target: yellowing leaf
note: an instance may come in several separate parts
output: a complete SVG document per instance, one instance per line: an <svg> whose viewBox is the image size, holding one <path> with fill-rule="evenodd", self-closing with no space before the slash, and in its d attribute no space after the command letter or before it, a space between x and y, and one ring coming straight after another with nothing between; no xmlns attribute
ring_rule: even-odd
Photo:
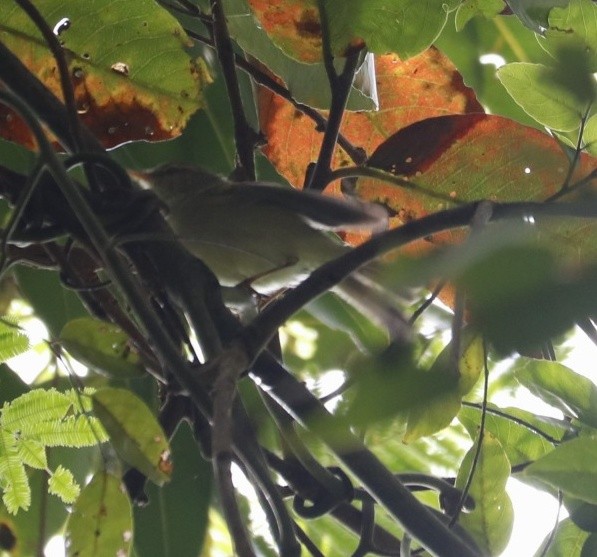
<svg viewBox="0 0 597 557"><path fill-rule="evenodd" d="M97 473L85 487L76 502L67 523L66 530L67 553L68 557L93 557L129 555L132 539L132 507L119 479L109 473Z"/></svg>
<svg viewBox="0 0 597 557"><path fill-rule="evenodd" d="M180 24L166 11L151 0L90 0L83 2L75 0L38 0L35 4L50 26L55 27L68 60L80 117L107 147L135 139L158 140L178 136L191 115L202 105L201 89L205 81L205 74L200 65L189 57L185 50L190 44ZM58 96L62 97L55 61L34 24L16 4L5 2L0 13L0 38L45 85ZM12 126L6 130L9 138L32 146L16 120L12 119Z"/></svg>
<svg viewBox="0 0 597 557"><path fill-rule="evenodd" d="M152 413L142 400L126 389L104 388L93 395L93 410L109 434L112 444L119 455L123 460L143 473L156 484L161 485L169 480L172 466L169 457L170 453L168 441L161 427Z"/></svg>
<svg viewBox="0 0 597 557"><path fill-rule="evenodd" d="M116 325L89 317L85 317L72 320L65 325L60 334L60 341L70 354L82 363L96 371L115 378L124 378L142 375L143 371L138 355L131 347L128 336Z"/></svg>

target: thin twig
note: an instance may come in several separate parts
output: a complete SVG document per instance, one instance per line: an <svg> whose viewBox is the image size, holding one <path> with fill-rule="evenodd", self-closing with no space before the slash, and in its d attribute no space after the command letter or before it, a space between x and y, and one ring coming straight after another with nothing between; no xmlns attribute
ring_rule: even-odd
<svg viewBox="0 0 597 557"><path fill-rule="evenodd" d="M227 26L225 13L222 4L222 0L212 0L211 5L213 20L212 30L214 43L224 78L229 99L234 122L235 142L238 160L234 178L239 181L255 181L255 169L254 150L260 139L259 134L255 132L248 122L242 102L238 80L235 68L235 59L232 44Z"/></svg>
<svg viewBox="0 0 597 557"><path fill-rule="evenodd" d="M327 124L325 130L317 161L307 183L307 188L322 191L328 183L331 170L332 160L347 102L353 81L359 58L359 51L348 54L342 73L338 75L334 73L336 79L330 81L332 96Z"/></svg>
<svg viewBox="0 0 597 557"><path fill-rule="evenodd" d="M483 344L484 372L483 397L482 402L481 418L479 426L479 430L476 442L476 448L471 465L467 480L462 490L460 499L453 515L450 521L450 526L454 525L457 521L461 512L465 506L481 454L483 441L485 433L485 428L487 409L489 377L487 346L484 339Z"/></svg>

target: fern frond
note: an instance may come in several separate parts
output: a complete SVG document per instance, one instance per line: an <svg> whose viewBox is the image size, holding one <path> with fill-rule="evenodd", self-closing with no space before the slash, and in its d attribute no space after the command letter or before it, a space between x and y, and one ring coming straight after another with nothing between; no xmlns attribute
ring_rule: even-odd
<svg viewBox="0 0 597 557"><path fill-rule="evenodd" d="M10 358L25 352L29 349L30 345L28 337L20 330L15 319L14 318L5 316L5 317L0 318L0 362L3 362Z"/></svg>
<svg viewBox="0 0 597 557"><path fill-rule="evenodd" d="M97 419L86 415L80 415L78 416L70 416L62 420L58 420L39 422L34 425L32 424L27 430L27 438L35 440L48 447L57 446L71 447L75 448L95 445L101 442L107 441L108 437L103 427Z"/></svg>
<svg viewBox="0 0 597 557"><path fill-rule="evenodd" d="M11 514L15 514L20 509L28 510L31 502L31 492L26 472L23 464L20 458L16 454L8 455L0 456L0 483L4 490L3 501L7 509Z"/></svg>
<svg viewBox="0 0 597 557"><path fill-rule="evenodd" d="M45 446L38 441L27 439L20 439L16 445L17 454L23 463L24 464L33 468L44 470L48 468Z"/></svg>
<svg viewBox="0 0 597 557"><path fill-rule="evenodd" d="M71 399L64 394L59 392L55 389L43 390L45 389L34 389L5 404L1 411L0 422L0 426L10 430L18 430L25 436L30 427L34 427L41 422L45 422L51 420L58 420L66 416L73 406Z"/></svg>
<svg viewBox="0 0 597 557"><path fill-rule="evenodd" d="M48 483L48 489L50 493L56 495L65 503L69 504L74 502L77 498L80 492L80 487L75 480L71 472L67 469L60 465L59 465L53 473L51 473Z"/></svg>

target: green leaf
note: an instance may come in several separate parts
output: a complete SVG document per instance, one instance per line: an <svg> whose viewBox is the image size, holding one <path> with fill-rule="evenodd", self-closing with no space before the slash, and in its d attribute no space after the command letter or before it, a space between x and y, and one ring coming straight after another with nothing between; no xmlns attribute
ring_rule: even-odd
<svg viewBox="0 0 597 557"><path fill-rule="evenodd" d="M181 424L171 442L173 459L176 464L173 469L172 480L167 484L159 488L151 483L146 486L146 491L150 501L149 505L134 508L134 545L138 555L169 555L179 557L194 557L211 554L206 545L201 552L208 527L208 515L212 499L213 483L213 470L210 462L203 458L197 448L197 443L187 424ZM192 502L192 513L189 512L189 502Z"/></svg>
<svg viewBox="0 0 597 557"><path fill-rule="evenodd" d="M65 503L73 503L78 497L81 489L74 479L72 472L60 465L50 474L48 481L48 489L49 493L56 495Z"/></svg>
<svg viewBox="0 0 597 557"><path fill-rule="evenodd" d="M359 40L364 40L368 49L376 53L383 54L394 51L403 61L421 52L431 45L439 35L447 20L448 11L457 6L459 2L454 0L428 0L423 2L419 0L368 0L366 4L359 0L326 0L326 10L329 21L331 49L337 53L344 53L348 46Z"/></svg>
<svg viewBox="0 0 597 557"><path fill-rule="evenodd" d="M30 467L42 470L46 470L48 466L45 447L41 442L29 439L20 439L17 445L17 452L23 463Z"/></svg>
<svg viewBox="0 0 597 557"><path fill-rule="evenodd" d="M470 20L477 15L481 15L487 18L492 18L496 16L502 11L505 6L505 0L464 0L458 7L455 18L456 31L461 31Z"/></svg>
<svg viewBox="0 0 597 557"><path fill-rule="evenodd" d="M93 445L106 440L107 436L96 418L79 413L86 410L84 406L90 404L86 400L86 396L81 394L77 395L72 391L61 393L54 389L35 389L4 405L0 419L0 423L6 431L18 431L20 439L36 440L47 446L63 446L80 447Z"/></svg>
<svg viewBox="0 0 597 557"><path fill-rule="evenodd" d="M589 534L580 530L568 517L557 524L554 537L550 532L541 545L539 550L535 553L535 557L590 557L590 555L582 555L582 548ZM549 545L548 549L544 553L543 548L547 545Z"/></svg>
<svg viewBox="0 0 597 557"><path fill-rule="evenodd" d="M597 470L595 466L597 459L597 439L590 437L582 437L565 442L551 452L529 465L524 471L524 476L539 480L576 498L597 505Z"/></svg>
<svg viewBox="0 0 597 557"><path fill-rule="evenodd" d="M563 82L560 69L546 66L541 64L519 63L513 63L502 67L497 70L498 77L508 92L519 105L532 117L538 122L547 127L559 131L570 131L578 129L587 106L586 100L578 99L571 93L574 87L574 83Z"/></svg>
<svg viewBox="0 0 597 557"><path fill-rule="evenodd" d="M350 418L355 424L368 425L375 421L406 414L411 408L424 405L457 389L457 378L454 373L446 373L446 369L422 371L413 360L409 349L401 345L392 345L380 354L360 358L356 357L349 363L347 371L355 382L355 392L348 411Z"/></svg>
<svg viewBox="0 0 597 557"><path fill-rule="evenodd" d="M512 466L524 464L537 459L553 450L553 445L542 436L531 428L535 428L557 439L561 438L566 431L565 427L559 428L543 421L534 414L515 408L498 409L489 404L489 410L494 408L504 414L512 416L512 420L505 416L495 414L490 411L486 414L485 423L485 430L491 433L501 444ZM458 419L465 427L472 439L477 436L481 417L481 408L463 407L458 415ZM529 423L528 427L513 420L519 420Z"/></svg>
<svg viewBox="0 0 597 557"><path fill-rule="evenodd" d="M0 318L0 362L4 361L19 354L26 352L30 347L28 337L24 333L20 331L16 323L9 317Z"/></svg>
<svg viewBox="0 0 597 557"><path fill-rule="evenodd" d="M505 0L514 13L526 27L538 33L542 33L547 25L548 12L555 6L563 6L567 4L568 0Z"/></svg>
<svg viewBox="0 0 597 557"><path fill-rule="evenodd" d="M74 505L73 511L68 520L66 528L67 553L68 557L101 557L105 555L129 555L131 544L133 529L131 504L122 486L119 478L107 473L97 473L84 488Z"/></svg>
<svg viewBox="0 0 597 557"><path fill-rule="evenodd" d="M123 460L140 471L157 484L161 485L169 480L171 471L170 452L167 438L153 414L143 401L126 389L105 388L96 392L93 396L93 410L104 426L116 451Z"/></svg>
<svg viewBox="0 0 597 557"><path fill-rule="evenodd" d="M545 33L545 40L538 43L557 60L561 51L584 53L587 70L591 73L597 71L597 6L590 0L568 0L563 7L554 7L549 14L548 28Z"/></svg>
<svg viewBox="0 0 597 557"><path fill-rule="evenodd" d="M505 490L506 482L510 475L510 464L498 440L487 431L483 437L479 458L476 464L469 494L474 499L475 507L472 512L460 515L459 521L471 534L480 547L485 549L488 555L499 555L507 545L511 533L513 521L513 510L511 501ZM475 445L469 451L463 461L456 480L456 487L462 489L466 483L470 473L477 447Z"/></svg>
<svg viewBox="0 0 597 557"><path fill-rule="evenodd" d="M483 368L484 355L482 338L471 331L463 331L460 348L461 352L459 363L460 376L454 389L441 394L429 401L413 407L408 411L407 428L403 441L409 443L421 437L433 434L448 426L457 415L461 407L461 398L473 388ZM439 355L428 373L448 374L453 373L452 366L452 344L448 344Z"/></svg>
<svg viewBox="0 0 597 557"><path fill-rule="evenodd" d="M591 534L585 541L583 545L580 557L594 557L597 553L597 535Z"/></svg>
<svg viewBox="0 0 597 557"><path fill-rule="evenodd" d="M569 496L564 496L563 502L570 516L570 518L578 527L587 532L597 532L597 506Z"/></svg>
<svg viewBox="0 0 597 557"><path fill-rule="evenodd" d="M0 486L3 490L3 502L9 513L14 514L20 509L28 510L31 502L31 492L26 472L22 462L16 454L5 454L0 455Z"/></svg>
<svg viewBox="0 0 597 557"><path fill-rule="evenodd" d="M121 379L140 376L144 373L144 369L136 352L131 346L129 336L116 325L89 317L82 317L68 322L63 328L60 334L59 340L69 353L82 363L92 369L115 379Z"/></svg>
<svg viewBox="0 0 597 557"><path fill-rule="evenodd" d="M592 381L574 372L562 364L546 360L539 360L521 357L514 363L515 376L519 382L541 399L562 411L566 415L578 418L582 422L593 427L597 427L597 388Z"/></svg>

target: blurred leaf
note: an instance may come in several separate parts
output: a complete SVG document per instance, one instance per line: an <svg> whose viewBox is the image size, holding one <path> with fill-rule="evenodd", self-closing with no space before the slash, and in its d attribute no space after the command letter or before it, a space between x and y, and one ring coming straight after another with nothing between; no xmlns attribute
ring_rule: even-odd
<svg viewBox="0 0 597 557"><path fill-rule="evenodd" d="M568 518L560 521L555 528L555 535L552 537L551 531L546 537L534 557L590 557L581 553L583 545L589 534L581 530ZM542 550L549 543L547 551Z"/></svg>
<svg viewBox="0 0 597 557"><path fill-rule="evenodd" d="M83 4L74 0L39 0L35 5L52 28L68 16L69 22L57 31L62 45L67 49L78 109L82 120L107 147L135 139L156 140L174 137L180 133L190 115L201 106L201 89L206 79L204 71L184 50L190 44L179 23L166 11L150 0L136 0L124 3L107 0L92 0ZM55 61L36 27L20 7L13 5L4 9L0 18L0 38L57 97L61 91ZM14 118L10 129L3 128L7 138L16 140L20 119Z"/></svg>
<svg viewBox="0 0 597 557"><path fill-rule="evenodd" d="M65 288L60 281L58 273L39 269L33 269L22 266L15 269L15 274L19 287L25 298L35 310L35 314L41 319L48 328L51 336L58 336L61 329L68 320L81 316L88 315L80 300L74 291Z"/></svg>
<svg viewBox="0 0 597 557"><path fill-rule="evenodd" d="M487 18L491 18L496 16L505 8L505 0L463 0L458 7L455 18L456 31L461 31L470 20L476 16L481 15Z"/></svg>
<svg viewBox="0 0 597 557"><path fill-rule="evenodd" d="M518 17L523 24L537 33L542 33L547 25L548 14L552 7L557 6L565 6L569 0L506 0L507 4Z"/></svg>
<svg viewBox="0 0 597 557"><path fill-rule="evenodd" d="M524 476L539 480L576 498L597 505L597 471L594 466L597 459L597 440L591 437L581 437L563 443L551 452L526 467L523 473Z"/></svg>
<svg viewBox="0 0 597 557"><path fill-rule="evenodd" d="M507 545L510 537L514 517L511 501L505 490L506 482L510 475L510 464L500 443L491 433L487 432L483 435L480 454L475 466L474 473L469 492L475 503L474 511L460 515L459 522L472 536L479 545L490 555L499 555ZM466 483L470 473L477 447L473 446L464 458L455 483L457 488L462 489Z"/></svg>
<svg viewBox="0 0 597 557"><path fill-rule="evenodd" d="M475 323L485 334L498 351L505 353L535 348L543 342L569 329L576 321L597 311L597 269L594 264L570 273L558 266L554 257L547 250L517 247L502 250L489 255L486 260L478 263L465 270L462 277L456 282L467 291L469 307Z"/></svg>
<svg viewBox="0 0 597 557"><path fill-rule="evenodd" d="M570 516L570 519L581 529L588 532L597 532L597 505L591 504L581 500L568 496L564 496L564 505Z"/></svg>
<svg viewBox="0 0 597 557"><path fill-rule="evenodd" d="M412 409L430 404L436 400L441 400L457 389L458 379L454 373L449 373L442 367L433 368L427 371L420 369L413 360L409 348L402 345L392 345L380 354L354 359L348 366L348 373L355 382L355 393L348 412L349 420L358 425L367 425L376 421L395 417ZM444 411L451 409L455 416L459 408L454 409L449 406Z"/></svg>
<svg viewBox="0 0 597 557"><path fill-rule="evenodd" d="M92 369L115 379L120 379L142 375L144 370L139 358L127 335L117 325L89 317L83 317L68 322L62 329L59 340L69 353L79 361Z"/></svg>
<svg viewBox="0 0 597 557"><path fill-rule="evenodd" d="M93 394L93 410L110 436L110 440L120 457L126 462L137 469L159 486L170 480L171 472L170 452L167 439L161 427L153 414L141 400L127 389L104 388Z"/></svg>
<svg viewBox="0 0 597 557"><path fill-rule="evenodd" d="M564 365L555 361L541 360L519 357L516 361L514 366L516 379L534 394L549 404L562 411L566 416L575 417L582 422L597 429L597 388L592 381L576 373Z"/></svg>
<svg viewBox="0 0 597 557"><path fill-rule="evenodd" d="M581 557L592 557L597 554L597 535L591 534L585 541L583 545L581 553Z"/></svg>
<svg viewBox="0 0 597 557"><path fill-rule="evenodd" d="M131 503L122 487L120 479L110 474L102 472L96 474L85 487L76 501L68 521L65 535L67 543L67 556L72 557L100 557L106 555L128 555L131 543L133 530Z"/></svg>
<svg viewBox="0 0 597 557"><path fill-rule="evenodd" d="M484 355L482 338L469 330L465 330L462 335L460 347L461 353L458 366L459 378L453 389L421 404L415 405L408 410L407 428L402 442L409 443L421 437L435 433L448 426L457 415L461 407L461 400L475 385L483 368ZM453 347L451 342L444 349L437 358L428 373L453 374Z"/></svg>

